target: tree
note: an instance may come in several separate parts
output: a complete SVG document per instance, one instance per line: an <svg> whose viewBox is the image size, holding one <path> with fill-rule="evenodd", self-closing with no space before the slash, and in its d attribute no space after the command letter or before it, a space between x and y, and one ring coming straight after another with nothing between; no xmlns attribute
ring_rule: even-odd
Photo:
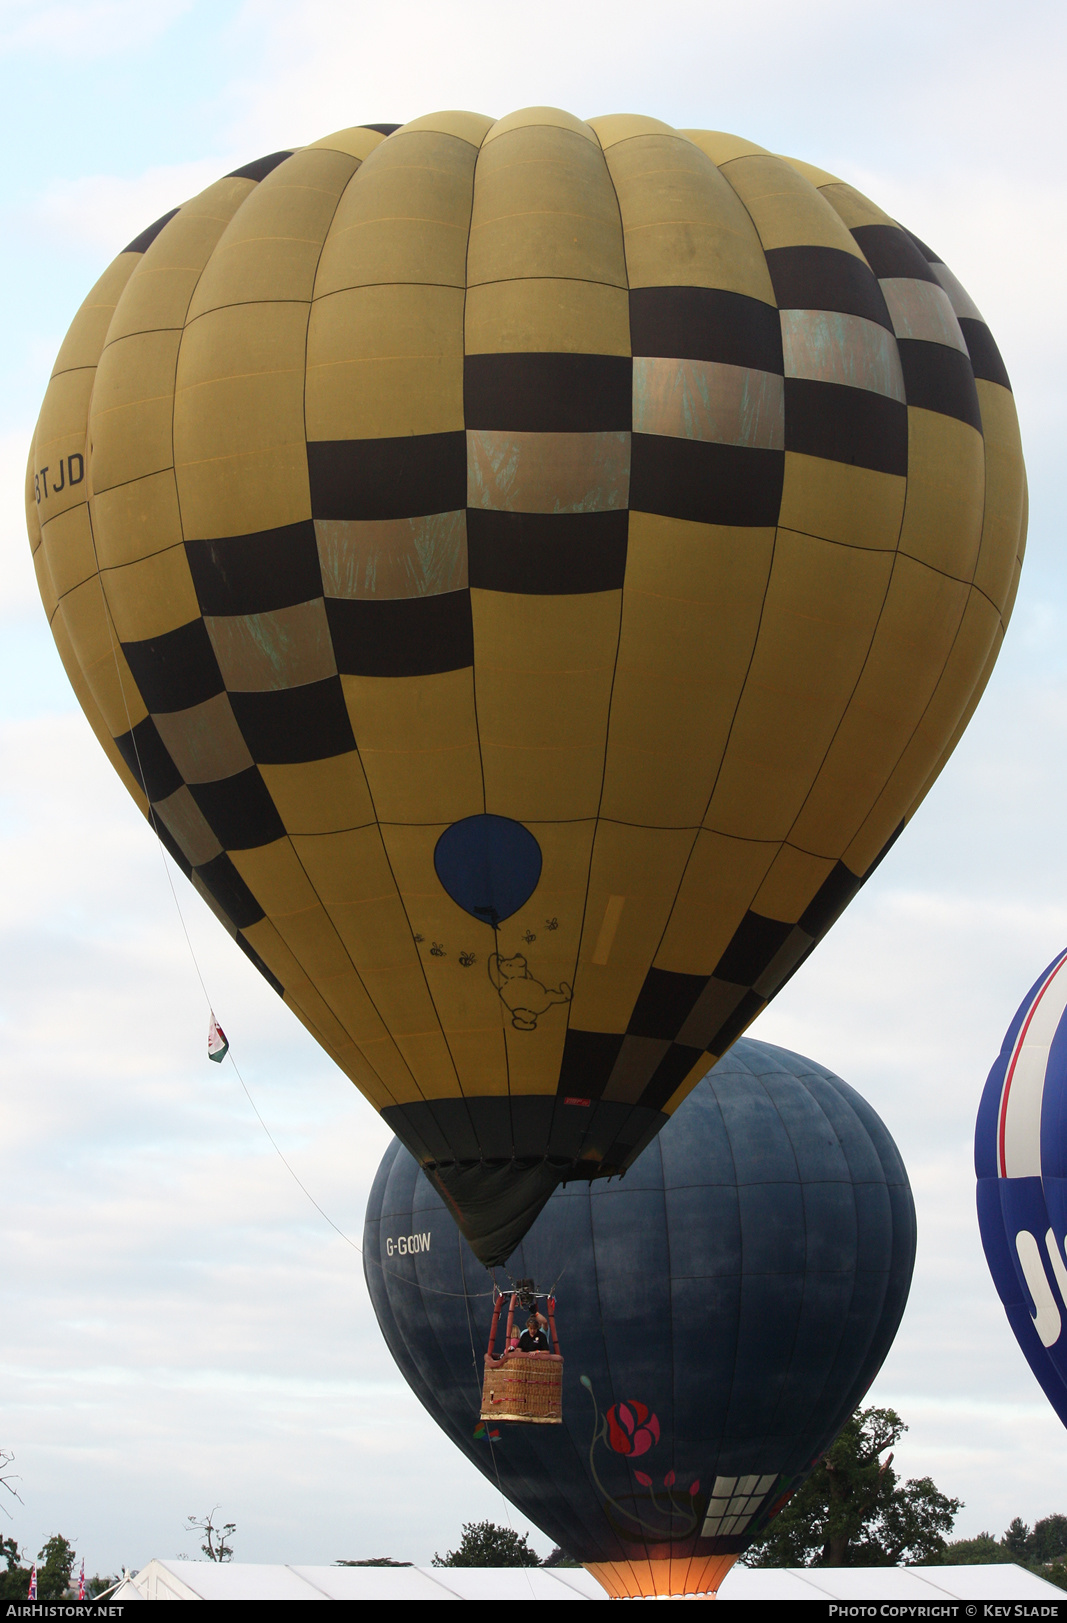
<svg viewBox="0 0 1067 1623"><path fill-rule="evenodd" d="M370 1558L357 1560L345 1559L335 1561L335 1565L343 1567L409 1567L413 1564L409 1562L397 1561L391 1558Z"/></svg>
<svg viewBox="0 0 1067 1623"><path fill-rule="evenodd" d="M543 1561L541 1565L546 1568L578 1568L581 1564L557 1545Z"/></svg>
<svg viewBox="0 0 1067 1623"><path fill-rule="evenodd" d="M0 1601L26 1601L30 1577L30 1567L22 1563L16 1541L10 1538L0 1538L0 1555L4 1558L6 1565L5 1570L0 1573Z"/></svg>
<svg viewBox="0 0 1067 1623"><path fill-rule="evenodd" d="M458 1550L449 1552L443 1557L435 1553L432 1564L436 1567L534 1567L540 1564L537 1554L528 1545L528 1533L520 1538L516 1532L488 1521L463 1524L463 1536Z"/></svg>
<svg viewBox="0 0 1067 1623"><path fill-rule="evenodd" d="M57 1534L50 1537L38 1554L38 1598L41 1602L62 1600L71 1583L71 1576L76 1556L74 1548L66 1538Z"/></svg>
<svg viewBox="0 0 1067 1623"><path fill-rule="evenodd" d="M18 1478L7 1469L13 1462L15 1456L10 1451L0 1448L0 1485L9 1493L21 1502L20 1496L13 1484ZM5 1513L10 1514L4 1505Z"/></svg>
<svg viewBox="0 0 1067 1623"><path fill-rule="evenodd" d="M206 1541L201 1544L202 1553L210 1560L218 1562L232 1561L233 1547L228 1541L235 1532L237 1525L232 1523L224 1524L221 1528L212 1521L215 1514L220 1507L216 1505L206 1517L198 1518L190 1515L186 1519L186 1532L203 1532L207 1534Z"/></svg>
<svg viewBox="0 0 1067 1623"><path fill-rule="evenodd" d="M945 1536L950 1530L963 1502L942 1494L929 1477L910 1480L901 1487L892 1466L892 1448L908 1428L893 1409L870 1408L856 1411L808 1478L742 1560L749 1566L891 1566L936 1561L945 1547Z"/></svg>

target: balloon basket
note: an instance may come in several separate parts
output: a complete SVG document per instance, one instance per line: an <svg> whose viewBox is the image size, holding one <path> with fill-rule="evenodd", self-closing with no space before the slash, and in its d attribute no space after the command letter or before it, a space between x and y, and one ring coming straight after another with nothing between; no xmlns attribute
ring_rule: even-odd
<svg viewBox="0 0 1067 1623"><path fill-rule="evenodd" d="M480 1419L487 1421L505 1421L540 1424L562 1424L563 1357L549 1352L506 1353L499 1359L486 1354Z"/></svg>

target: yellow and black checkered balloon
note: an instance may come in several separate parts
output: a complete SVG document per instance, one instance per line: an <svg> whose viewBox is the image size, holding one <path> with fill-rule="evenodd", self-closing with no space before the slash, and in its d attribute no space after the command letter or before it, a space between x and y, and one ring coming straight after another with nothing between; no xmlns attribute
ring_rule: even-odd
<svg viewBox="0 0 1067 1623"><path fill-rule="evenodd" d="M28 519L41 593L71 682L107 753L170 852L254 963L429 1171L484 1261L506 1257L558 1179L621 1171L829 928L927 791L966 724L995 660L1016 589L1025 529L1025 480L1014 402L1001 358L979 312L938 256L846 183L740 139L627 115L585 121L551 108L499 119L455 112L347 131L238 169L146 230L108 268L76 316L53 371L30 455Z"/></svg>

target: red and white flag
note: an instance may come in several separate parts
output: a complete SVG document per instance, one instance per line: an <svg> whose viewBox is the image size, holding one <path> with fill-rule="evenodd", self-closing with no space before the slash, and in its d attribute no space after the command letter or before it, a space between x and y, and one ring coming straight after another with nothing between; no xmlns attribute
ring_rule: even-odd
<svg viewBox="0 0 1067 1623"><path fill-rule="evenodd" d="M36 1563L34 1563L32 1568L27 1598L32 1601L37 1600L37 1574Z"/></svg>
<svg viewBox="0 0 1067 1623"><path fill-rule="evenodd" d="M79 1581L78 1600L82 1601L86 1598L85 1587L84 1558L82 1558Z"/></svg>
<svg viewBox="0 0 1067 1623"><path fill-rule="evenodd" d="M212 1012L209 1025L208 1042L208 1055L210 1060L221 1063L228 1051L229 1045L227 1038Z"/></svg>

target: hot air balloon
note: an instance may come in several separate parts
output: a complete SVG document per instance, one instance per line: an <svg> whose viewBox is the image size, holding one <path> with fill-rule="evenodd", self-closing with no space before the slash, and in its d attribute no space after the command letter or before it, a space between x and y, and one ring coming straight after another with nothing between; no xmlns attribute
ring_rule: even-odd
<svg viewBox="0 0 1067 1623"><path fill-rule="evenodd" d="M76 316L58 357L30 452L27 518L41 592L71 684L116 769L173 857L244 951L435 1180L482 1261L505 1259L560 1179L621 1173L796 968L845 907L935 780L982 693L1014 600L1025 526L1025 482L1012 391L988 327L944 262L847 183L735 137L623 115L592 120L541 107L493 119L456 111L340 132L245 165L148 227L109 266Z"/></svg>
<svg viewBox="0 0 1067 1623"><path fill-rule="evenodd" d="M447 1435L549 1537L588 1567L614 1596L713 1592L730 1565L800 1484L854 1409L885 1358L904 1309L915 1255L914 1212L906 1173L889 1133L869 1105L827 1069L783 1049L742 1038L699 1084L621 1181L573 1182L553 1193L510 1263L540 1289L557 1284L565 1369L562 1425L497 1425L480 1417L486 1276L455 1229L446 1205L398 1140L386 1151L370 1194L364 1234L364 1272L379 1325L405 1380Z"/></svg>
<svg viewBox="0 0 1067 1623"><path fill-rule="evenodd" d="M1067 1425L1067 1138L1067 955L1064 951L1043 971L1018 1009L986 1081L976 1125L975 1156L979 1224L987 1261L1011 1327L1031 1368L1061 1420Z"/></svg>

